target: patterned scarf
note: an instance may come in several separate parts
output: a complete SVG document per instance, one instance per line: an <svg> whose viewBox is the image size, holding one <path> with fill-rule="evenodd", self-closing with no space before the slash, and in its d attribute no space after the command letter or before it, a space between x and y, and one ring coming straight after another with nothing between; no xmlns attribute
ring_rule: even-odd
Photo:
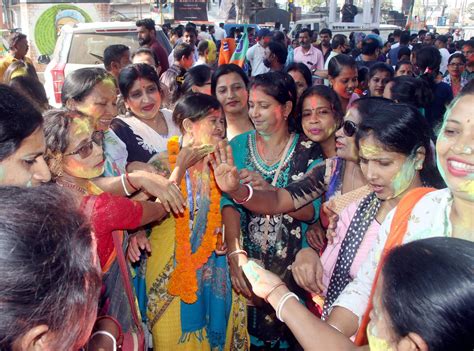
<svg viewBox="0 0 474 351"><path fill-rule="evenodd" d="M333 273L330 280L323 309L322 319L326 319L328 315L328 310L350 281L350 269L359 247L369 227L374 220L382 203L376 196L374 191L364 198L358 207L356 212L350 224L346 235L341 246Z"/></svg>

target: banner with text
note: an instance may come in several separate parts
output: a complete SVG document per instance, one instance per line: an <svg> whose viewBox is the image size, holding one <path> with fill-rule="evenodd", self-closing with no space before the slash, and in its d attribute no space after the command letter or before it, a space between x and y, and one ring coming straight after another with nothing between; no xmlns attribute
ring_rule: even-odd
<svg viewBox="0 0 474 351"><path fill-rule="evenodd" d="M178 21L208 21L207 8L207 0L174 0L174 19Z"/></svg>

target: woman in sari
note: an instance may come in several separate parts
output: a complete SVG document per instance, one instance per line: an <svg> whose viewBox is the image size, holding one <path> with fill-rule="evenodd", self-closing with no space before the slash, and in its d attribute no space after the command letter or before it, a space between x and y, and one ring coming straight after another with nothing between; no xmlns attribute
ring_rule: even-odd
<svg viewBox="0 0 474 351"><path fill-rule="evenodd" d="M356 333L362 320L366 321L371 307L369 303L379 264L382 259L382 254L387 251L386 244L396 240L401 243L437 236L453 237L473 241L474 226L472 215L474 210L473 181L474 121L471 117L471 107L474 102L474 83L469 83L449 108L436 144L438 169L449 188L435 191L424 189L411 192L404 197L399 205L387 215L377 236L376 241L353 281L347 285L334 303L329 313L328 323L348 337ZM254 190L250 196L245 186L239 185L237 170L233 165L229 148L225 149L224 143L216 152L216 180L223 191L229 192L231 196L244 203L246 207L254 209L265 202L267 212L274 213L293 210L310 201L322 193L323 188L316 180L312 186L304 186L305 179L300 181L301 190L294 188L293 195L291 189L279 189L273 192ZM319 180L322 169L316 168L307 175ZM361 330L361 337L355 340L360 344L364 344L364 326ZM405 225L391 225L402 221ZM395 212L401 207L400 213Z"/></svg>
<svg viewBox="0 0 474 351"><path fill-rule="evenodd" d="M183 174L182 170L188 166L188 162L193 158L192 153L180 153L175 171L169 180L157 175L141 171L123 175L116 180L124 193L128 195L142 190L160 199L160 202L143 201L139 202L105 192L90 180L102 174L104 166L102 147L102 133L94 130L90 122L90 118L78 112L62 109L48 111L45 115L44 129L46 138L47 154L47 161L55 181L58 185L72 189L75 196L81 201L83 210L90 220L98 241L97 249L103 274L106 290L102 298L102 312L117 318L124 332L135 329L122 281L116 258L118 254L114 247L113 232L136 228L165 217L168 213L164 205L168 203L175 212L183 211L184 198L172 181L179 181ZM117 236L121 243L127 243L121 231ZM129 279L128 275L122 279Z"/></svg>
<svg viewBox="0 0 474 351"><path fill-rule="evenodd" d="M219 206L220 194L214 181L213 173L205 160L201 160L186 171L186 175L180 187L187 200L187 209L184 216L169 217L153 228L150 238L152 253L148 260L146 275L146 283L148 295L148 324L153 336L153 345L155 350L207 350L214 349L223 350L226 342L226 328L231 308L231 288L225 256L218 256L213 252L218 246L216 233L221 230L221 219ZM210 151L225 136L225 124L222 108L218 101L212 96L197 93L185 97L176 104L172 119L182 132L181 146L185 146L192 142L196 147L205 145ZM177 138L172 138L168 144L168 155L171 166L180 146ZM228 342L234 336L229 333Z"/></svg>
<svg viewBox="0 0 474 351"><path fill-rule="evenodd" d="M295 181L316 164L322 161L321 148L302 134L292 133L296 103L296 87L292 78L287 73L273 72L256 76L250 85L249 113L256 130L244 133L235 137L231 142L235 162L242 182L252 186L267 189L284 186ZM319 217L319 200L296 213L272 216L263 216L258 212L248 211L226 195L222 202L222 210L226 231L226 240L229 251L228 255L233 287L239 293L251 298L250 291L245 282L239 263L244 256L262 263L268 269L279 275L286 283L293 284L289 268L297 252L306 245L305 238L306 222L310 223ZM247 323L253 347L292 348L292 337L281 323L276 321L269 305L258 299L252 299L248 304L248 319Z"/></svg>

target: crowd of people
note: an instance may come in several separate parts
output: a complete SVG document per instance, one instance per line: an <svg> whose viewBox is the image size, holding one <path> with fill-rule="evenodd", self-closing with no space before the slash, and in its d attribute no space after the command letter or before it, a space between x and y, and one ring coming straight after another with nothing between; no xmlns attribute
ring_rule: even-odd
<svg viewBox="0 0 474 351"><path fill-rule="evenodd" d="M328 28L316 33L304 28L293 39L284 31L234 29L226 35L223 26L164 26L173 49L169 54L157 40L155 24L150 18L136 21L140 48L135 51L124 45L110 45L103 51L104 68L80 68L68 74L61 89L61 108L52 108L29 58L27 37L20 33L11 34L9 55L0 61L0 279L0 350L271 350L353 350L357 349L384 350L474 350L474 133L474 38L464 41L452 35L395 30L384 43L375 28L371 33L334 34Z"/></svg>

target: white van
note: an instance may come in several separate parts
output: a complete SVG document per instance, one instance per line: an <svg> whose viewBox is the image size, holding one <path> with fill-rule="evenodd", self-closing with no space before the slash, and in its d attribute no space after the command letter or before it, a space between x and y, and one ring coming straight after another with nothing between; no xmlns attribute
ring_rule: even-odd
<svg viewBox="0 0 474 351"><path fill-rule="evenodd" d="M96 22L92 23L80 23L73 26L67 25L63 26L60 35L57 40L54 52L44 72L44 86L51 106L57 107L61 106L61 90L66 76L73 71L85 67L103 67L103 52L107 46L117 44L122 44L128 46L132 52L139 47L135 22ZM156 33L157 39L169 54L172 49L167 37L163 32L161 27L156 26Z"/></svg>

